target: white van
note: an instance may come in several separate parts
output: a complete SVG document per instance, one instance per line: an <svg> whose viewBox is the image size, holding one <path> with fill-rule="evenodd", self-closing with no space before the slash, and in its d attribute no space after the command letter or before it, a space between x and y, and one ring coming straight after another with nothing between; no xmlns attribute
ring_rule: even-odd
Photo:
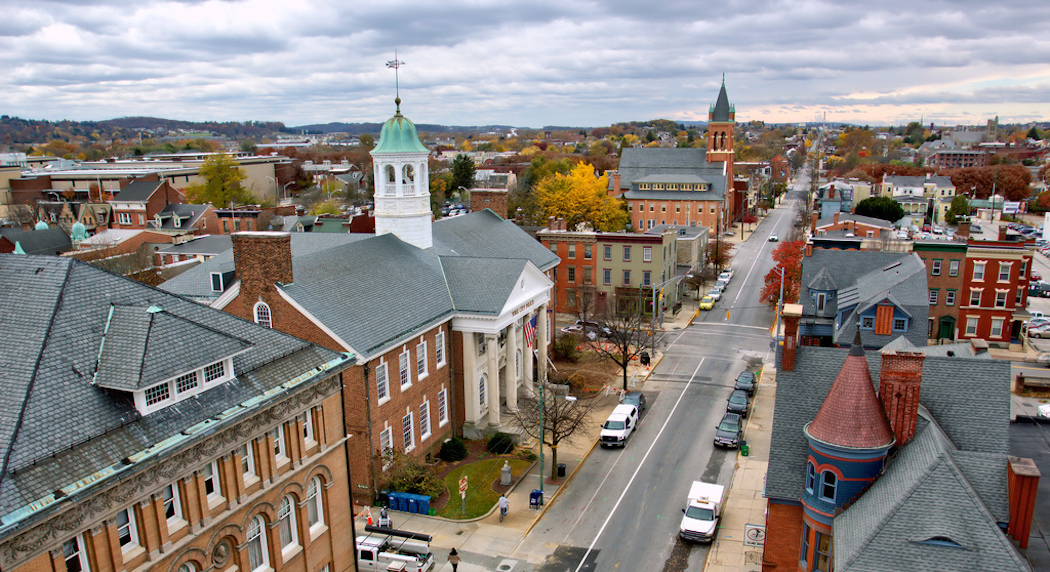
<svg viewBox="0 0 1050 572"><path fill-rule="evenodd" d="M626 404L622 404L615 407L607 420L603 425L600 435L600 445L604 447L607 446L615 446L624 447L629 436L637 428L638 420L638 410L634 405Z"/></svg>

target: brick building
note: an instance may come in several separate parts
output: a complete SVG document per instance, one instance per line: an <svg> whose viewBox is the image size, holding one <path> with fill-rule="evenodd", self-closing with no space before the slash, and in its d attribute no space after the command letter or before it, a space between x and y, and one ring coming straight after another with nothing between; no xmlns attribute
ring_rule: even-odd
<svg viewBox="0 0 1050 572"><path fill-rule="evenodd" d="M508 219L508 193L506 189L479 188L474 188L469 191L470 197L470 210L474 212L486 209L489 209L502 218Z"/></svg>
<svg viewBox="0 0 1050 572"><path fill-rule="evenodd" d="M168 181L135 181L122 188L110 202L113 208L113 228L126 229L142 229L147 228L147 224L151 221L169 205L186 203L185 195L178 191Z"/></svg>
<svg viewBox="0 0 1050 572"><path fill-rule="evenodd" d="M334 350L356 354L358 363L344 376L344 411L347 430L357 436L347 442L355 498L366 505L385 478L382 474L389 451L398 449L420 458L435 452L443 440L454 434L477 437L499 431L516 431L505 412L515 410L519 393L528 395L534 385L533 353L526 343L525 326L534 320L539 364L545 365L549 324L546 311L552 284L547 275L558 263L557 257L513 224L486 210L431 222L426 148L420 144L414 125L399 112L384 125L378 145L372 151L377 187L375 208L376 234L291 233L264 231L233 233L233 252L221 254L165 283L162 288L205 302L231 313Z"/></svg>
<svg viewBox="0 0 1050 572"><path fill-rule="evenodd" d="M6 469L0 480L0 564L5 570L114 572L122 570L197 571L225 569L303 572L354 570L348 467L340 389L342 373L354 359L117 276L69 258L4 255L0 257L0 296L5 306L50 319L24 320L8 312L2 325L19 350L8 353L0 380L18 415L4 419Z"/></svg>
<svg viewBox="0 0 1050 572"><path fill-rule="evenodd" d="M802 307L785 305L785 340L779 355L777 384L792 391L777 391L764 496L768 499L762 570L853 571L892 569L904 572L935 570L1033 570L1021 551L1027 548L1039 475L1031 460L1007 457L1010 363L991 359L981 344L959 343L946 346L917 347L901 337L878 353L865 351L857 334L851 349L800 346L796 338Z"/></svg>
<svg viewBox="0 0 1050 572"><path fill-rule="evenodd" d="M1015 235L1007 236L1005 227L1001 227L999 239L994 241L969 240L962 274L963 282L959 311L958 334L959 339L980 338L1000 347L1008 347L1012 338L1018 338L1029 315L1026 309L1032 259L1031 240L1027 244L1023 237Z"/></svg>
<svg viewBox="0 0 1050 572"><path fill-rule="evenodd" d="M945 340L956 340L960 313L959 308L966 302L959 297L965 293L963 265L966 259L967 247L966 243L939 241L915 241L913 251L921 257L927 269L927 282L929 290L929 318L928 337L932 339Z"/></svg>

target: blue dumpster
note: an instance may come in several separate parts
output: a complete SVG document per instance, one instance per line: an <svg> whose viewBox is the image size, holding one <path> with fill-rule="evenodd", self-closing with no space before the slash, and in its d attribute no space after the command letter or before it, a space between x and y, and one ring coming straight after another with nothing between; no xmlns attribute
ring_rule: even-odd
<svg viewBox="0 0 1050 572"><path fill-rule="evenodd" d="M404 493L394 492L388 493L389 506L391 510L405 511L406 509L405 499L403 497Z"/></svg>
<svg viewBox="0 0 1050 572"><path fill-rule="evenodd" d="M407 506L407 512L412 513L418 514L419 510L418 509L419 505L418 498L419 495L411 494L405 494Z"/></svg>
<svg viewBox="0 0 1050 572"><path fill-rule="evenodd" d="M543 503L543 492L535 488L530 494L530 509L538 509Z"/></svg>
<svg viewBox="0 0 1050 572"><path fill-rule="evenodd" d="M419 510L419 514L429 514L431 498L430 496L423 495L419 495L419 502L418 506Z"/></svg>

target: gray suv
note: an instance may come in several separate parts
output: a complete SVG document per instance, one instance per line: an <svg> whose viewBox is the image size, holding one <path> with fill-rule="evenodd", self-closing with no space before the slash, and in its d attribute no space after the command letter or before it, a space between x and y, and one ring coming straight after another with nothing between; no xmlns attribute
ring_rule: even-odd
<svg viewBox="0 0 1050 572"><path fill-rule="evenodd" d="M738 448L742 433L741 417L739 414L726 412L716 429L716 434L714 438L715 447Z"/></svg>

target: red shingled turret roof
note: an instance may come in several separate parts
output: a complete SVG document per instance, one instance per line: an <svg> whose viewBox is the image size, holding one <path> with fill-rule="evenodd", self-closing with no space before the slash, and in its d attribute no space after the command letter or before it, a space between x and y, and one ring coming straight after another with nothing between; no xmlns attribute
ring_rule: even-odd
<svg viewBox="0 0 1050 572"><path fill-rule="evenodd" d="M876 394L863 349L858 339L854 343L844 364L813 421L805 429L809 436L825 443L850 448L881 448L890 446L894 441L894 434L882 405Z"/></svg>

